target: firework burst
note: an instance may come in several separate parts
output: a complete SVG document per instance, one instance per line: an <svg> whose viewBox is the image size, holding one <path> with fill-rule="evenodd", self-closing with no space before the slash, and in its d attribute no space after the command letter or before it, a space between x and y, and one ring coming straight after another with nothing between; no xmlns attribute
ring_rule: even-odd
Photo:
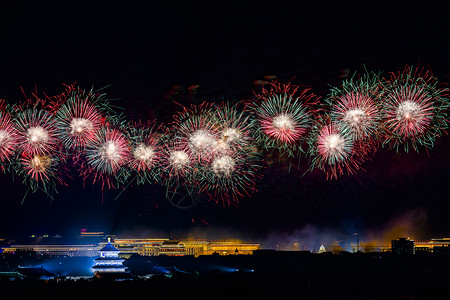
<svg viewBox="0 0 450 300"><path fill-rule="evenodd" d="M228 205L238 202L240 198L250 195L255 191L255 180L259 177L258 172L261 167L257 153L249 155L248 151L233 151L226 154L216 154L211 163L207 166L202 167L201 172L202 175L199 180L200 191L207 193L212 201L217 202L221 201L224 205Z"/></svg>
<svg viewBox="0 0 450 300"><path fill-rule="evenodd" d="M381 92L379 75L373 72L365 74L360 78L356 79L352 78L343 82L341 87L337 88L332 88L327 100L330 108L330 116L333 123L340 124L341 129L349 132L354 140L366 143L376 144L379 137L379 129L381 121L380 102Z"/></svg>
<svg viewBox="0 0 450 300"><path fill-rule="evenodd" d="M448 89L438 87L437 79L431 75L429 71L425 72L407 67L403 72L397 75L392 74L391 79L387 81L383 95L383 105L382 109L384 125L384 136L383 145L386 145L397 150L402 144L406 153L411 146L417 152L419 144L428 148L432 148L434 144L435 138L441 136L448 125L445 112L449 106Z"/></svg>
<svg viewBox="0 0 450 300"><path fill-rule="evenodd" d="M131 150L127 138L119 129L107 127L102 127L98 132L94 140L86 146L86 164L82 166L83 171L82 172L86 179L89 175L93 175L95 183L99 178L102 182L102 187L107 184L109 189L115 187L114 180L122 184L128 176L125 166L128 164L130 157Z"/></svg>
<svg viewBox="0 0 450 300"><path fill-rule="evenodd" d="M344 170L346 170L348 174L353 174L360 166L363 161L366 154L361 148L355 147L352 135L347 131L342 129L338 124L332 123L328 117L324 117L319 119L319 120L315 126L308 141L310 147L309 152L311 159L310 169L318 168L326 173L328 179L336 178L343 174Z"/></svg>
<svg viewBox="0 0 450 300"><path fill-rule="evenodd" d="M18 148L20 152L30 153L31 155L38 154L38 155L47 154L54 155L58 150L58 145L59 141L57 138L57 131L56 129L53 115L46 111L34 108L32 109L26 109L18 114L15 120L18 133Z"/></svg>
<svg viewBox="0 0 450 300"><path fill-rule="evenodd" d="M277 149L283 154L290 156L294 156L296 151L301 150L301 143L306 140L307 135L312 125L315 112L314 106L317 102L317 97L306 89L299 92L299 86L287 84L281 84L273 82L270 90L263 89L262 93L257 96L258 102L251 105L254 116L254 125L256 132L256 141L260 144L267 150L272 150Z"/></svg>
<svg viewBox="0 0 450 300"><path fill-rule="evenodd" d="M68 94L67 100L62 103L56 114L56 118L57 136L65 148L76 152L76 155L85 148L87 144L93 142L102 124L102 116L92 99L91 95L85 93L78 89L71 89Z"/></svg>
<svg viewBox="0 0 450 300"><path fill-rule="evenodd" d="M250 150L254 145L254 140L252 136L252 125L250 121L250 115L244 110L239 110L238 105L232 106L228 103L223 103L214 109L213 116L215 122L215 126L218 131L218 136L215 141L214 152L219 155L232 153L239 151L247 152L250 154L254 152Z"/></svg>
<svg viewBox="0 0 450 300"><path fill-rule="evenodd" d="M57 183L61 184L65 184L62 175L65 168L65 162L60 155L54 155L46 153L36 153L22 152L19 158L12 163L16 174L22 178L22 183L29 188L22 201L24 201L29 189L33 192L40 190L44 192L48 197L53 198L53 194L57 192Z"/></svg>
<svg viewBox="0 0 450 300"><path fill-rule="evenodd" d="M189 157L194 160L193 163L204 163L210 161L214 152L219 135L218 129L212 114L211 105L204 103L198 106L192 106L190 109L186 108L174 117L175 120L172 129L172 133L177 144L180 150L188 152Z"/></svg>
<svg viewBox="0 0 450 300"><path fill-rule="evenodd" d="M131 149L131 153L129 163L130 168L136 172L137 176L136 175L137 184L142 184L148 182L160 181L160 177L159 174L161 169L162 155L162 148L159 134L157 129L152 125L153 121L148 123L130 124L129 129L129 137Z"/></svg>

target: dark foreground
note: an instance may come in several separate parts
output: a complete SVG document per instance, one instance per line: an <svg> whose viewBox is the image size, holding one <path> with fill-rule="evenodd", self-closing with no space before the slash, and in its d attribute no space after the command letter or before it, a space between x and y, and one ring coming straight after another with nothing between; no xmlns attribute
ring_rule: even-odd
<svg viewBox="0 0 450 300"><path fill-rule="evenodd" d="M252 256L170 257L133 257L126 262L131 272L137 276L134 280L122 281L114 281L107 279L92 279L68 280L63 277L51 280L22 279L12 281L3 279L0 284L1 295L7 292L17 296L47 299L101 297L115 297L122 295L128 299L140 298L165 299L178 299L182 297L198 297L214 299L450 299L450 292L448 285L450 278L450 256L425 254L405 256L399 256L388 253L356 254L343 254L339 255L325 254L320 255L297 252L261 252ZM146 279L140 276L148 272L150 267L154 270L162 270L165 265L171 272L158 274Z"/></svg>

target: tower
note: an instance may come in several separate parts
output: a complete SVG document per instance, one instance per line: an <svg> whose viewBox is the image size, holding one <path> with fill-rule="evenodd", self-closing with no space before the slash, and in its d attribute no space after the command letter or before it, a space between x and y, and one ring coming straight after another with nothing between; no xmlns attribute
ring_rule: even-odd
<svg viewBox="0 0 450 300"><path fill-rule="evenodd" d="M100 256L94 260L95 264L92 268L94 269L95 274L100 273L123 273L127 271L127 268L123 264L124 259L118 257L120 251L112 245L108 237L108 242L102 249L98 251Z"/></svg>

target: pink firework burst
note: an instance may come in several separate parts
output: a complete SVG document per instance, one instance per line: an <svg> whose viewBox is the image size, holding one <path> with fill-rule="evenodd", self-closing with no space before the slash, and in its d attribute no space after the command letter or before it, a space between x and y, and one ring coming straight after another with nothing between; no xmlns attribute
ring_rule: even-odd
<svg viewBox="0 0 450 300"><path fill-rule="evenodd" d="M107 183L109 188L114 188L113 179L115 179L119 182L125 179L124 176L126 172L122 172L130 159L130 148L128 140L120 130L112 128L101 128L93 141L86 146L86 155L87 167L85 172L84 170L85 178L88 175L93 174L94 178L94 183L99 177L103 182L103 187L105 182Z"/></svg>
<svg viewBox="0 0 450 300"><path fill-rule="evenodd" d="M3 163L10 160L10 159L17 147L18 139L18 134L11 117L8 113L4 111L0 111L0 163Z"/></svg>
<svg viewBox="0 0 450 300"><path fill-rule="evenodd" d="M15 120L18 133L18 148L20 151L32 154L50 154L54 155L56 153L59 140L57 138L57 131L56 129L53 115L46 111L35 109L28 109L19 112Z"/></svg>

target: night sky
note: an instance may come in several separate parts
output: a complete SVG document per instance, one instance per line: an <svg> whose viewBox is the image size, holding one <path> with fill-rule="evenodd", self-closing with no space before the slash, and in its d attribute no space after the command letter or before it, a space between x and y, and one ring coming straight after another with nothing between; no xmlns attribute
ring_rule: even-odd
<svg viewBox="0 0 450 300"><path fill-rule="evenodd" d="M172 100L187 106L209 101L250 99L258 88L254 83L268 75L275 75L281 83L287 81L311 87L316 94L324 98L330 85L340 85L342 74L368 70L396 72L408 65L429 67L442 84L450 81L450 48L448 12L441 7L426 3L418 6L407 1L393 1L369 7L364 4L307 4L277 4L233 5L223 2L202 6L161 1L161 3L86 5L75 3L54 6L37 3L30 5L8 4L0 9L0 97L13 104L25 100L21 87L27 95L34 91L54 95L62 92L65 84L76 83L85 89L109 86L106 91L115 104L124 108L129 119L155 119L167 123L179 107ZM85 183L73 172L73 180L67 179L68 186L59 186L53 201L40 192L30 194L21 202L27 189L16 177L13 182L10 174L0 175L1 200L0 217L0 235L11 237L32 234L61 234L69 236L77 234L81 228L124 236L169 237L173 238L186 236L219 238L234 237L262 241L276 236L306 238L315 235L335 234L337 239L351 238L354 231L359 231L363 239L403 223L415 238L450 237L450 225L448 221L450 165L449 156L450 136L437 138L434 150L408 154L379 149L371 161L366 162L356 176L343 176L337 180L327 181L325 175L318 171L305 173L306 162L288 172L287 165L276 160L262 171L253 196L242 199L237 206L223 206L203 199L191 209L177 209L164 198L164 189L156 185L130 186L115 200L120 190L102 191L100 185ZM167 97L175 85L180 93L172 99ZM196 85L196 93L188 97L188 88Z"/></svg>

